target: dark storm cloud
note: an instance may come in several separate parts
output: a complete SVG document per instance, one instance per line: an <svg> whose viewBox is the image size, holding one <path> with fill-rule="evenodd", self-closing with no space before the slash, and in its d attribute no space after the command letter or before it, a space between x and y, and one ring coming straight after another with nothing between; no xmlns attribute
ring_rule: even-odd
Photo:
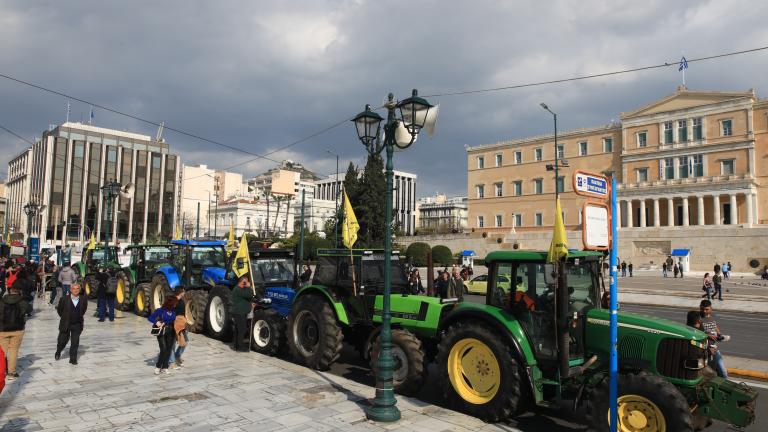
<svg viewBox="0 0 768 432"><path fill-rule="evenodd" d="M257 153L269 152L359 112L366 103L379 104L390 90L403 99L414 86L425 94L535 82L677 60L683 52L689 58L768 44L768 34L761 20L768 6L758 2L572 1L547 2L457 1L406 2L330 1L255 2L251 1L199 2L5 1L0 6L0 72L15 76ZM563 129L601 125L674 90L683 77L674 67L610 78L477 95L430 98L442 105L435 138L421 137L414 147L396 155L395 168L419 174L419 195L441 192L466 194L466 154L462 147L551 132L551 117L537 105L544 100L557 112ZM67 100L0 79L0 123L32 139L50 124L64 121ZM761 53L714 62L691 64L686 76L689 89L725 90L768 89L763 71L768 54ZM335 160L324 151L330 148L345 160L363 162L363 150L350 123L270 157L296 160L325 175L335 169ZM167 131L166 138L187 163L204 163L221 169L245 160L249 156ZM97 109L95 125L155 134L154 127ZM0 171L25 145L7 133L0 133ZM274 164L261 160L233 169L251 176ZM73 103L72 120L87 119L89 107Z"/></svg>

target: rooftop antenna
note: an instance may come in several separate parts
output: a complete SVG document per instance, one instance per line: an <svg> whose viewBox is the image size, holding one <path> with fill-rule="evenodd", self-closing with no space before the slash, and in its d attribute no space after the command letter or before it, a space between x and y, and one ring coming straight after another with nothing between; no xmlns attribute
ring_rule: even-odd
<svg viewBox="0 0 768 432"><path fill-rule="evenodd" d="M161 122L158 128L158 130L156 136L156 142L161 142L163 130L164 128L164 122Z"/></svg>

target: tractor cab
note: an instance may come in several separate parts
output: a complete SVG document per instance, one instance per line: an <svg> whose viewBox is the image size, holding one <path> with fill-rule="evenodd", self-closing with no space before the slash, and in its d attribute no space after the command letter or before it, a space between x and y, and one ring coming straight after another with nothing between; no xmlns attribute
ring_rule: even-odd
<svg viewBox="0 0 768 432"><path fill-rule="evenodd" d="M214 285L223 278L225 271L228 267L228 258L225 247L227 242L221 241L171 240L171 258L172 266L180 272L182 276L183 285L189 287L208 285ZM217 274L213 276L212 272Z"/></svg>
<svg viewBox="0 0 768 432"><path fill-rule="evenodd" d="M96 246L94 249L86 250L83 260L90 271L89 273L96 270L101 265L107 263L114 263L118 262L118 248L115 246L109 246L106 248L103 246Z"/></svg>
<svg viewBox="0 0 768 432"><path fill-rule="evenodd" d="M130 268L134 269L136 273L136 280L141 281L149 280L160 266L168 263L171 257L171 247L167 244L152 244L148 245L132 245L127 247L126 250L130 255Z"/></svg>

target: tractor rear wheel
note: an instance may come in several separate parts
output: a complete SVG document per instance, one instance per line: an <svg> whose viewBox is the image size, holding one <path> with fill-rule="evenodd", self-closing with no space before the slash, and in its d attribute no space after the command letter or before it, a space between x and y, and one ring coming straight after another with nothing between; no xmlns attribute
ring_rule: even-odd
<svg viewBox="0 0 768 432"><path fill-rule="evenodd" d="M271 356L276 356L286 345L286 324L285 319L274 310L266 309L256 309L253 314L251 334L251 346L253 350L259 353Z"/></svg>
<svg viewBox="0 0 768 432"><path fill-rule="evenodd" d="M167 297L171 296L172 292L165 276L161 274L158 274L152 277L151 285L150 310L153 312L161 307Z"/></svg>
<svg viewBox="0 0 768 432"><path fill-rule="evenodd" d="M617 430L623 432L647 431L670 432L690 432L694 430L692 413L685 398L674 385L658 376L641 373L639 374L618 374L618 421ZM609 430L609 402L608 379L604 379L599 386L591 391L589 395L589 405L587 411L591 430L601 432Z"/></svg>
<svg viewBox="0 0 768 432"><path fill-rule="evenodd" d="M458 409L489 422L496 422L506 419L516 412L521 405L521 382L518 363L509 348L503 341L500 335L482 324L475 322L460 322L450 326L438 347L437 364L439 379L443 387L443 392L447 400Z"/></svg>
<svg viewBox="0 0 768 432"><path fill-rule="evenodd" d="M208 297L207 293L202 290L194 290L190 291L187 291L185 295L186 299L185 304L185 317L187 321L187 325L190 332L195 333L201 333L204 331L205 313Z"/></svg>
<svg viewBox="0 0 768 432"><path fill-rule="evenodd" d="M336 320L335 313L324 299L314 295L303 295L295 302L289 317L289 342L292 353L300 362L311 368L318 370L326 370L339 358L342 347L343 334Z"/></svg>
<svg viewBox="0 0 768 432"><path fill-rule="evenodd" d="M96 291L98 286L98 282L95 277L91 275L87 275L84 279L83 291L88 299L92 299L96 297Z"/></svg>
<svg viewBox="0 0 768 432"><path fill-rule="evenodd" d="M425 363L425 353L421 340L409 331L401 329L395 329L391 331L392 349L392 355L395 365L393 372L393 388L397 393L405 395L413 395L419 391L426 380L427 370ZM380 336L373 344L370 359L370 364L374 374L378 375L378 360L381 349Z"/></svg>
<svg viewBox="0 0 768 432"><path fill-rule="evenodd" d="M205 324L207 334L213 338L224 341L228 341L232 333L231 317L229 309L230 305L230 288L223 286L216 286L209 292L207 305L205 311Z"/></svg>
<svg viewBox="0 0 768 432"><path fill-rule="evenodd" d="M130 299L130 281L128 277L123 271L117 273L116 277L117 279L117 287L115 295L115 300L116 308L122 311L126 311L130 310L132 305Z"/></svg>
<svg viewBox="0 0 768 432"><path fill-rule="evenodd" d="M151 293L151 286L147 283L142 283L137 285L136 290L136 294L134 300L134 310L137 316L145 317L150 315L149 300Z"/></svg>

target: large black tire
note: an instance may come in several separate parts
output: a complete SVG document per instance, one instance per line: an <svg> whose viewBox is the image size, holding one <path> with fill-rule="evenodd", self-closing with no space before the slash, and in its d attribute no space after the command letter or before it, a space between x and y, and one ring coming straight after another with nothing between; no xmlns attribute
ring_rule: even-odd
<svg viewBox="0 0 768 432"><path fill-rule="evenodd" d="M334 312L326 300L314 295L303 295L295 302L289 315L288 334L289 345L292 353L297 360L309 367L318 370L326 370L339 358L342 347L343 334L337 322Z"/></svg>
<svg viewBox="0 0 768 432"><path fill-rule="evenodd" d="M192 290L185 293L185 317L187 321L187 327L190 332L195 333L202 333L205 328L205 314L208 298L207 292L200 290Z"/></svg>
<svg viewBox="0 0 768 432"><path fill-rule="evenodd" d="M662 432L690 432L694 431L693 418L685 397L679 392L675 386L658 376L642 373L638 374L622 374L618 376L619 419L618 430L650 430ZM606 377L601 384L590 392L587 413L591 431L602 432L610 430L608 421L609 413L609 395L608 380ZM635 425L629 424L630 418L634 419Z"/></svg>
<svg viewBox="0 0 768 432"><path fill-rule="evenodd" d="M153 276L150 286L151 286L151 294L149 298L150 302L150 311L153 312L161 307L166 298L173 295L167 280L165 276L161 274L158 274Z"/></svg>
<svg viewBox="0 0 768 432"><path fill-rule="evenodd" d="M392 344L392 354L395 365L393 372L393 388L397 393L409 396L418 392L426 381L427 371L425 359L426 355L421 341L412 333L403 329L394 329L391 334ZM381 351L380 336L373 344L370 359L370 364L374 374L378 375L378 359Z"/></svg>
<svg viewBox="0 0 768 432"><path fill-rule="evenodd" d="M275 311L270 309L256 309L253 314L251 333L251 348L255 351L259 353L271 356L277 356L286 346L286 320Z"/></svg>
<svg viewBox="0 0 768 432"><path fill-rule="evenodd" d="M445 398L455 408L489 422L498 422L506 419L517 412L521 406L521 382L519 366L510 348L499 334L478 322L458 322L449 328L438 346L437 365L438 374Z"/></svg>
<svg viewBox="0 0 768 432"><path fill-rule="evenodd" d="M137 285L136 290L136 294L134 298L134 310L137 315L143 317L149 316L150 312L149 301L151 294L151 286L147 283L142 283Z"/></svg>
<svg viewBox="0 0 768 432"><path fill-rule="evenodd" d="M205 310L205 323L206 333L212 338L224 341L228 341L232 334L232 326L230 310L230 288L225 286L216 286L208 293L208 301Z"/></svg>
<svg viewBox="0 0 768 432"><path fill-rule="evenodd" d="M88 299L92 299L96 298L96 293L98 286L98 282L94 276L89 275L84 278L83 283L82 291Z"/></svg>
<svg viewBox="0 0 768 432"><path fill-rule="evenodd" d="M132 287L130 283L130 278L123 272L121 271L116 274L117 282L117 289L115 295L115 304L117 309L123 311L127 311L131 310L132 304L130 295Z"/></svg>

